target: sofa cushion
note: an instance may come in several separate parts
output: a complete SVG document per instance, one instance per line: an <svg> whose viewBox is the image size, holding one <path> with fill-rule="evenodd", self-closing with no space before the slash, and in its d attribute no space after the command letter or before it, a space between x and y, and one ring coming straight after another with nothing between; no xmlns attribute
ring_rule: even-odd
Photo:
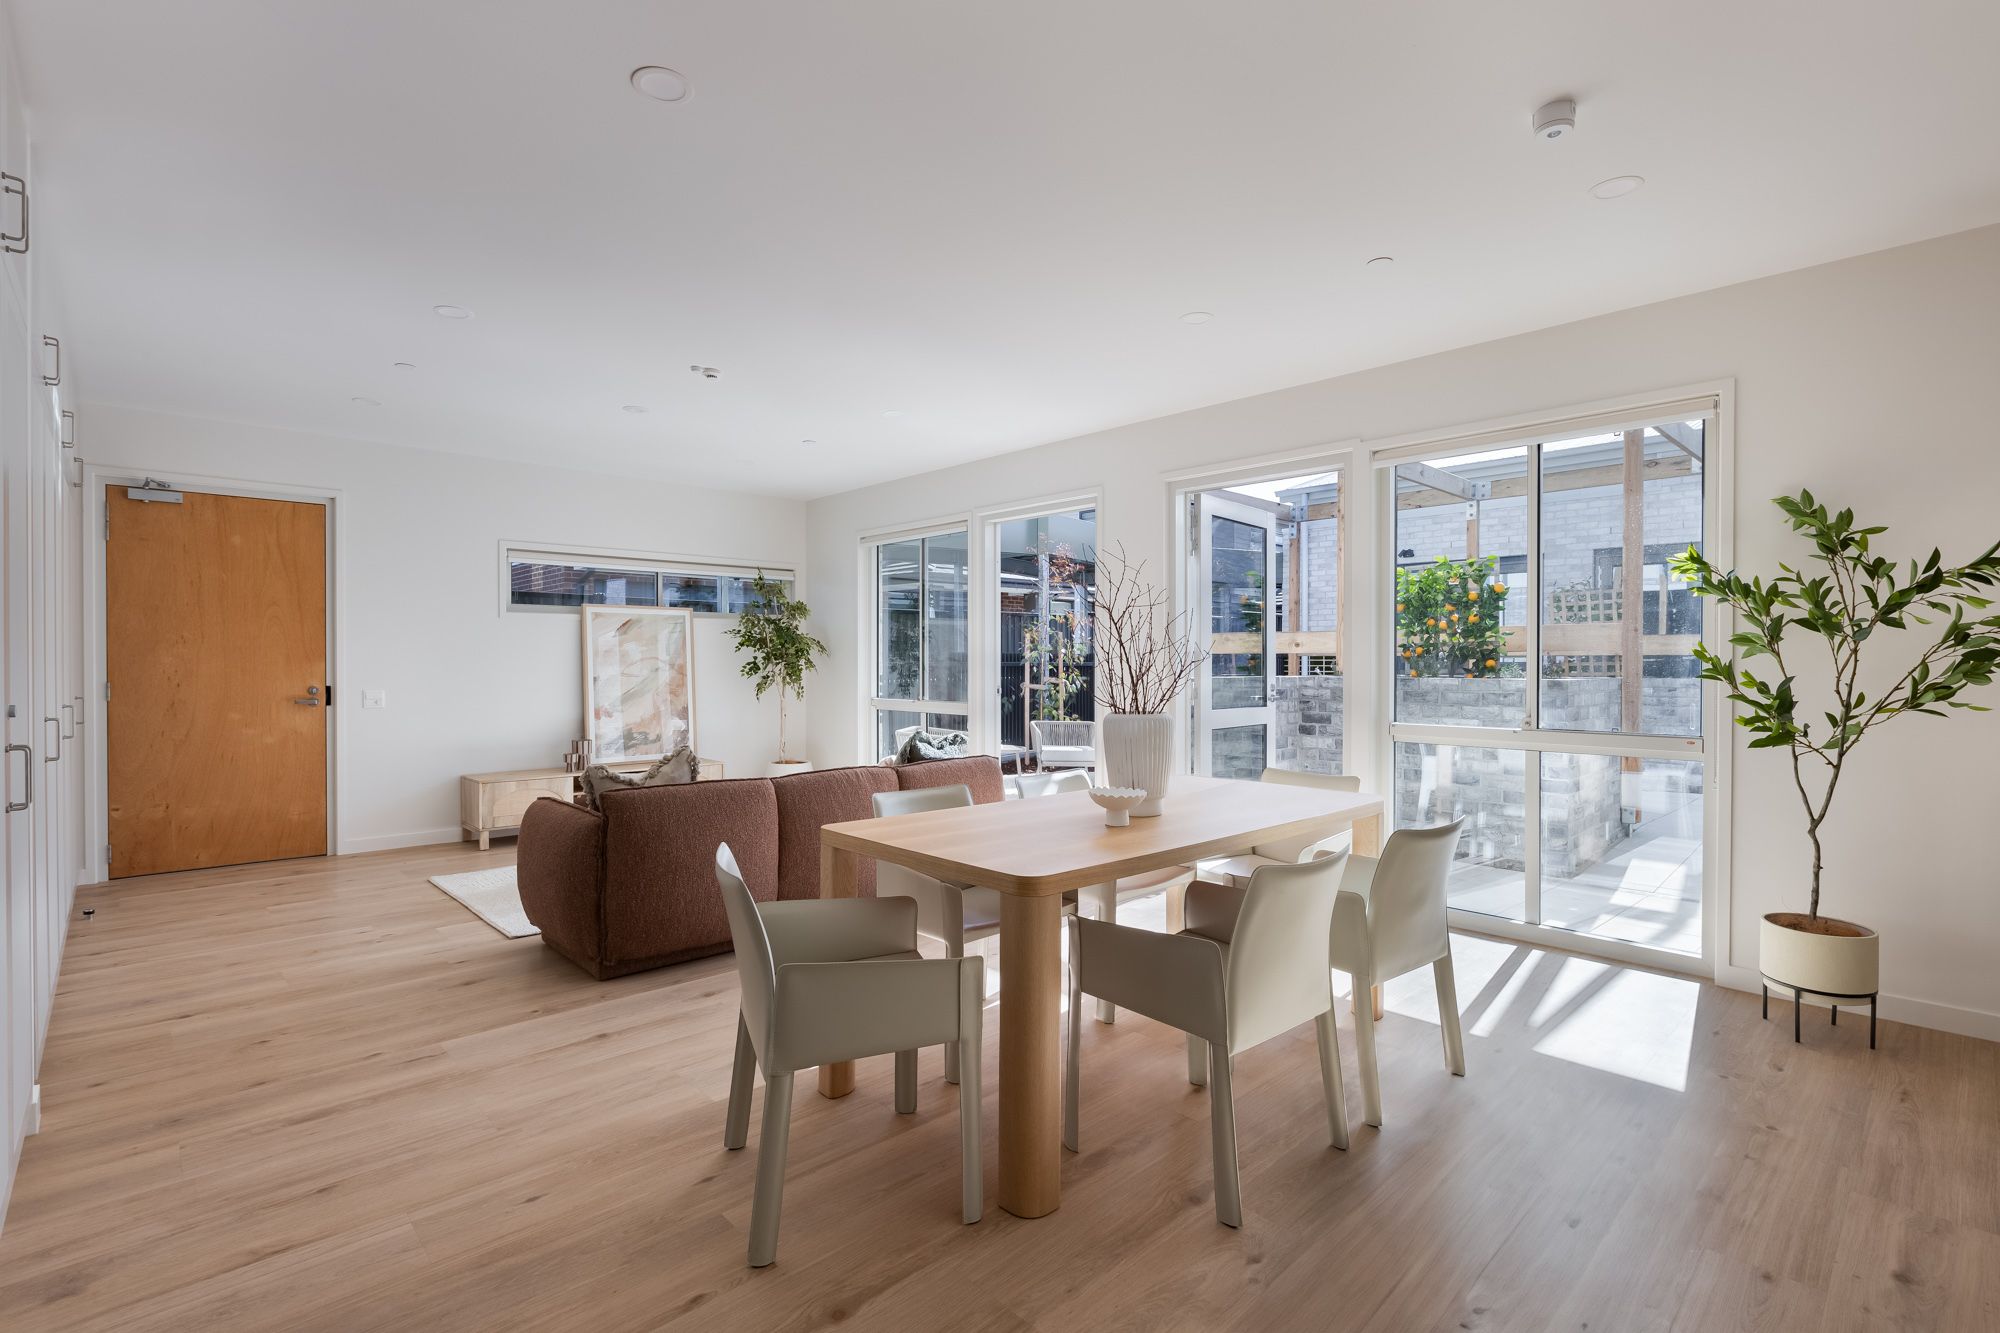
<svg viewBox="0 0 2000 1333"><path fill-rule="evenodd" d="M644 959L697 956L729 947L730 933L714 868L717 845L729 843L753 898L765 902L778 896L779 876L777 804L771 780L755 778L606 791L602 798L605 818L603 940L600 956L607 966Z"/></svg>
<svg viewBox="0 0 2000 1333"><path fill-rule="evenodd" d="M961 758L933 760L900 765L893 769L896 786L905 790L938 786L962 784L970 787L975 803L997 802L1003 799L1004 792L999 760L991 755L974 755Z"/></svg>
<svg viewBox="0 0 2000 1333"><path fill-rule="evenodd" d="M624 788L671 785L698 781L700 760L690 747L683 745L670 754L656 761L647 769L634 773L621 773L600 764L588 767L581 776L579 803L589 810L601 809L601 796L606 791Z"/></svg>
<svg viewBox="0 0 2000 1333"><path fill-rule="evenodd" d="M863 766L802 773L772 780L777 802L778 898L787 901L820 896L820 828L828 823L872 818L872 795L898 789L898 769L879 766ZM856 877L856 896L873 897L875 889L875 864L872 858L862 858Z"/></svg>

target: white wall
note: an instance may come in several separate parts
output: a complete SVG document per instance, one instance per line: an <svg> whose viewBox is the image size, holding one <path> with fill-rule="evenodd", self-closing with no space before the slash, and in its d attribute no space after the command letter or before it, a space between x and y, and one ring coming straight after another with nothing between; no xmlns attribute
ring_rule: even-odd
<svg viewBox="0 0 2000 1333"><path fill-rule="evenodd" d="M1737 386L1735 547L1739 564L1763 571L1798 548L1766 500L1802 486L1890 527L1890 548L1970 557L2000 535L2000 458L1992 423L2000 411L2000 228L1988 228L1092 435L820 500L811 505L816 621L835 651L819 681L813 756L821 764L857 759L851 701L858 697L857 535L864 530L1052 493L1102 487L1101 538L1162 566L1167 532L1165 472L1302 451L1347 440L1373 441L1734 377ZM1884 1015L2000 1038L2000 874L1993 814L2000 713L1908 720L1870 737L1844 783L1829 849L1826 909L1883 931ZM1733 908L1720 949L1722 979L1755 986L1756 923L1764 911L1802 907L1805 837L1784 760L1738 747L1734 768Z"/></svg>
<svg viewBox="0 0 2000 1333"><path fill-rule="evenodd" d="M804 514L802 503L508 463L99 405L78 412L79 447L91 465L325 490L336 494L338 594L345 615L336 644L338 851L356 852L458 838L457 780L460 773L559 764L568 742L582 733L580 628L575 614L502 611L497 560L502 540L560 549L573 545L796 567L804 559ZM695 617L696 734L699 752L737 774L759 773L776 751L776 700L756 701L725 636L729 618ZM379 711L360 708L363 689L386 690L388 707Z"/></svg>

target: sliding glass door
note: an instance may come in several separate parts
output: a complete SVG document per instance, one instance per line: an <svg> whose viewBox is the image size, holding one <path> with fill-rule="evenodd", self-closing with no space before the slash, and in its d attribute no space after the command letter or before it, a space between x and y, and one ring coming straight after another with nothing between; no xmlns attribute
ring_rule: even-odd
<svg viewBox="0 0 2000 1333"><path fill-rule="evenodd" d="M1707 540L1705 470L1709 417L1696 415L1400 462L1393 470L1393 631L1392 815L1399 826L1466 818L1448 899L1460 911L1689 955L1703 953L1702 852L1709 751L1702 686L1691 653L1706 610L1668 569L1670 555Z"/></svg>

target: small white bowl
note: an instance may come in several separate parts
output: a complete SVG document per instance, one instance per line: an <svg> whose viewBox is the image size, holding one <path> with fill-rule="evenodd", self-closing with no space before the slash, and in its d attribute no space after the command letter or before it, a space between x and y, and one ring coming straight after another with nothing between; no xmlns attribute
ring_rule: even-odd
<svg viewBox="0 0 2000 1333"><path fill-rule="evenodd" d="M1130 810L1149 798L1146 789L1117 787L1092 787L1089 791L1090 798L1105 811L1105 826L1110 827L1126 827L1130 821Z"/></svg>

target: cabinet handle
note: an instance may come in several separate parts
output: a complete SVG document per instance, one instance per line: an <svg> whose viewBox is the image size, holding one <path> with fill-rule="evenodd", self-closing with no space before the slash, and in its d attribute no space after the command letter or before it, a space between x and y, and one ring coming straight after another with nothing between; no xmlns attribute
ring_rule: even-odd
<svg viewBox="0 0 2000 1333"><path fill-rule="evenodd" d="M0 172L0 193L17 196L20 200L20 230L18 234L0 232L0 252L15 254L26 254L30 245L30 221L29 198L25 180L10 173Z"/></svg>
<svg viewBox="0 0 2000 1333"><path fill-rule="evenodd" d="M73 411L65 409L61 411L61 447L74 449L75 445L75 415Z"/></svg>
<svg viewBox="0 0 2000 1333"><path fill-rule="evenodd" d="M62 376L61 372L62 352L60 340L50 335L42 335L42 342L45 346L54 348L54 375L44 374L41 381L48 387L56 387L60 385Z"/></svg>
<svg viewBox="0 0 2000 1333"><path fill-rule="evenodd" d="M34 798L33 778L34 774L32 748L24 744L9 744L4 747L6 753L20 752L26 756L23 768L25 799L19 802L9 801L4 808L9 813L24 811L32 805Z"/></svg>
<svg viewBox="0 0 2000 1333"><path fill-rule="evenodd" d="M76 717L76 712L72 704L66 703L59 706L59 711L69 715L67 724L70 729L61 735L61 739L66 740L73 739L75 735Z"/></svg>
<svg viewBox="0 0 2000 1333"><path fill-rule="evenodd" d="M61 756L61 724L59 718L52 716L45 718L45 724L52 728L55 741L52 751L44 756L43 761L46 765L58 762Z"/></svg>
<svg viewBox="0 0 2000 1333"><path fill-rule="evenodd" d="M84 696L74 696L74 704L75 728L78 732L83 729L85 721Z"/></svg>

